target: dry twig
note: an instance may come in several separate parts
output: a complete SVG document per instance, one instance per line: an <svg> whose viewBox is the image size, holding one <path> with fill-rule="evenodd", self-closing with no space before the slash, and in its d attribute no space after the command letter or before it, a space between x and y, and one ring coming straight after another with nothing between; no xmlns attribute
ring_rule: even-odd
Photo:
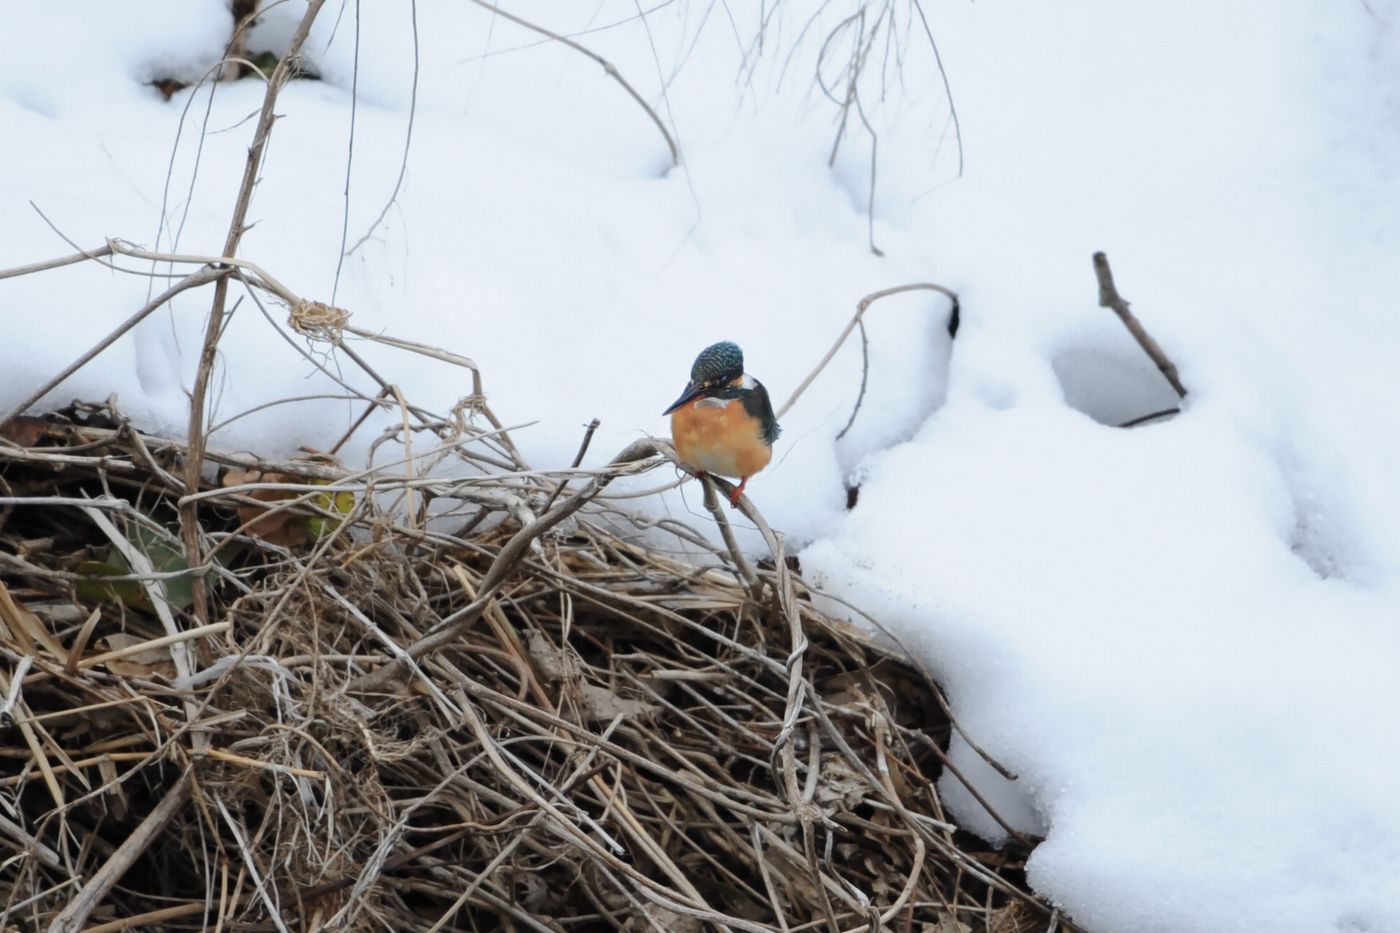
<svg viewBox="0 0 1400 933"><path fill-rule="evenodd" d="M282 86L293 76L293 64L325 0L308 0L307 8L267 84L262 107L250 147L222 255L224 259L234 257L245 230L246 217L275 117L275 103ZM184 471L185 487L192 491L198 488L206 439L207 393L214 366L219 338L223 331L228 289L226 276L217 281L190 400L188 439L189 454ZM181 533L190 567L202 564L203 546L194 511L184 508L181 517ZM201 624L208 624L207 595L203 576L195 576L192 582L195 615Z"/></svg>
<svg viewBox="0 0 1400 933"><path fill-rule="evenodd" d="M929 290L944 295L952 303L951 319L956 319L959 314L959 300L956 293L944 286L934 283L912 283L881 290L867 295L858 302L856 312L828 351L777 411L776 415L779 419L791 408L831 360L853 331L860 325L867 310L876 302L887 297L912 291ZM861 395L855 404L858 411L865 381L863 377ZM846 427L854 421L855 411Z"/></svg>
<svg viewBox="0 0 1400 933"><path fill-rule="evenodd" d="M602 67L607 75L615 80L646 113L666 141L673 165L680 165L680 151L672 135L654 109L621 74L611 62L574 40L513 14L486 0L469 0L475 5L533 32L560 43L592 60Z"/></svg>
<svg viewBox="0 0 1400 933"><path fill-rule="evenodd" d="M1101 307L1108 308L1114 312L1138 344L1162 373L1180 397L1185 399L1187 390L1179 379L1177 369L1165 352L1132 312L1128 301L1119 294L1105 253L1096 251L1093 255L1093 264L1099 288L1098 300ZM1149 420L1163 413L1156 413L1144 417Z"/></svg>

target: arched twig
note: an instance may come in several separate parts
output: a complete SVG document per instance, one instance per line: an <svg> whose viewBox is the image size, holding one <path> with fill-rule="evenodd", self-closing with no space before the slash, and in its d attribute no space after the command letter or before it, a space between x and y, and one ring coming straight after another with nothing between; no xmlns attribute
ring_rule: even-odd
<svg viewBox="0 0 1400 933"><path fill-rule="evenodd" d="M874 302L890 296L916 290L931 290L944 295L951 301L956 315L959 308L959 298L955 292L940 284L920 282L902 285L878 291L867 295L858 302L856 313L838 337L834 344L777 412L776 416L780 418L790 409L831 360L853 331L860 324L865 313Z"/></svg>
<svg viewBox="0 0 1400 933"><path fill-rule="evenodd" d="M573 40L522 18L484 0L470 0L476 5L522 27L559 42L596 62L642 107L665 138L674 165L679 165L680 153L677 145L657 113L622 75L610 61Z"/></svg>

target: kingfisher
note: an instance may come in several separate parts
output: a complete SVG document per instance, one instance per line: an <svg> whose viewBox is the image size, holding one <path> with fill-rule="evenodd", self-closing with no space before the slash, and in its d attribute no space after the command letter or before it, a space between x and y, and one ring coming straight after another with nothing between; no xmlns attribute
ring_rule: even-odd
<svg viewBox="0 0 1400 933"><path fill-rule="evenodd" d="M687 386L681 395L662 415L671 415L672 436L678 458L701 474L713 474L741 480L730 496L731 506L736 506L749 478L767 466L771 460L773 444L781 434L767 391L761 383L745 372L742 350L734 342L722 341L706 348L695 359Z"/></svg>

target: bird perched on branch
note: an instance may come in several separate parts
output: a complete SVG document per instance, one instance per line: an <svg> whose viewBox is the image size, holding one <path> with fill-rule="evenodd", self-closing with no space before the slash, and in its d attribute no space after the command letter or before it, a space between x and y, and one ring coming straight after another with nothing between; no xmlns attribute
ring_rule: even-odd
<svg viewBox="0 0 1400 933"><path fill-rule="evenodd" d="M780 432L767 391L760 382L744 372L743 353L736 344L724 340L701 351L693 364L689 382L678 400L662 413L670 415L673 441L679 459L702 474L712 474L741 480L730 496L731 505L736 506L749 478L767 466L772 456L772 447Z"/></svg>

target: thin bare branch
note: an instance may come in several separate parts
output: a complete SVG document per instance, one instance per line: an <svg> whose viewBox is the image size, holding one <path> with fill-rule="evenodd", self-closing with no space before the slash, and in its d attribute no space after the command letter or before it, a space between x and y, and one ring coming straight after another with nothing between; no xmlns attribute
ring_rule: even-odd
<svg viewBox="0 0 1400 933"><path fill-rule="evenodd" d="M187 773L170 788L158 803L55 918L49 927L50 933L76 933L83 928L89 915L138 858L154 843L167 824L188 802L194 787L193 777Z"/></svg>
<svg viewBox="0 0 1400 933"><path fill-rule="evenodd" d="M958 314L959 300L957 294L944 286L933 283L911 283L881 290L865 296L858 303L855 314L829 350L776 413L779 420L789 410L828 364L852 332L861 322L864 315L871 305L884 298L916 290L928 290L938 292L946 297L953 303L953 314Z"/></svg>
<svg viewBox="0 0 1400 933"><path fill-rule="evenodd" d="M293 75L295 61L325 0L308 0L307 9L288 43L266 87L262 108L249 151L223 251L225 260L235 256L242 238L255 184L262 166L262 157L274 123L276 101L280 89ZM227 277L220 277L217 281L190 400L188 435L189 456L184 466L184 480L187 491L196 491L199 487L206 438L207 396L226 313ZM189 566L197 566L203 562L203 544L195 510L186 506L181 513L181 533ZM192 581L194 614L201 625L209 622L207 588L203 577L195 576Z"/></svg>
<svg viewBox="0 0 1400 933"><path fill-rule="evenodd" d="M658 114L623 76L611 62L572 39L524 19L484 0L469 0L474 4L522 27L560 43L589 58L601 66L607 75L615 80L647 114L664 138L671 156L673 165L680 165L680 151L672 136Z"/></svg>
<svg viewBox="0 0 1400 933"><path fill-rule="evenodd" d="M152 313L165 305L173 298L182 292L224 279L233 269L208 267L187 276L149 302L91 348L32 393L25 399L0 417L0 424L4 424L23 413L132 329Z"/></svg>
<svg viewBox="0 0 1400 933"><path fill-rule="evenodd" d="M1106 254L1097 251L1093 256L1093 265L1099 288L1099 305L1115 313L1137 343L1162 373L1180 397L1186 398L1187 390L1180 380L1176 367L1160 346L1131 311L1129 302L1121 296L1116 287Z"/></svg>

